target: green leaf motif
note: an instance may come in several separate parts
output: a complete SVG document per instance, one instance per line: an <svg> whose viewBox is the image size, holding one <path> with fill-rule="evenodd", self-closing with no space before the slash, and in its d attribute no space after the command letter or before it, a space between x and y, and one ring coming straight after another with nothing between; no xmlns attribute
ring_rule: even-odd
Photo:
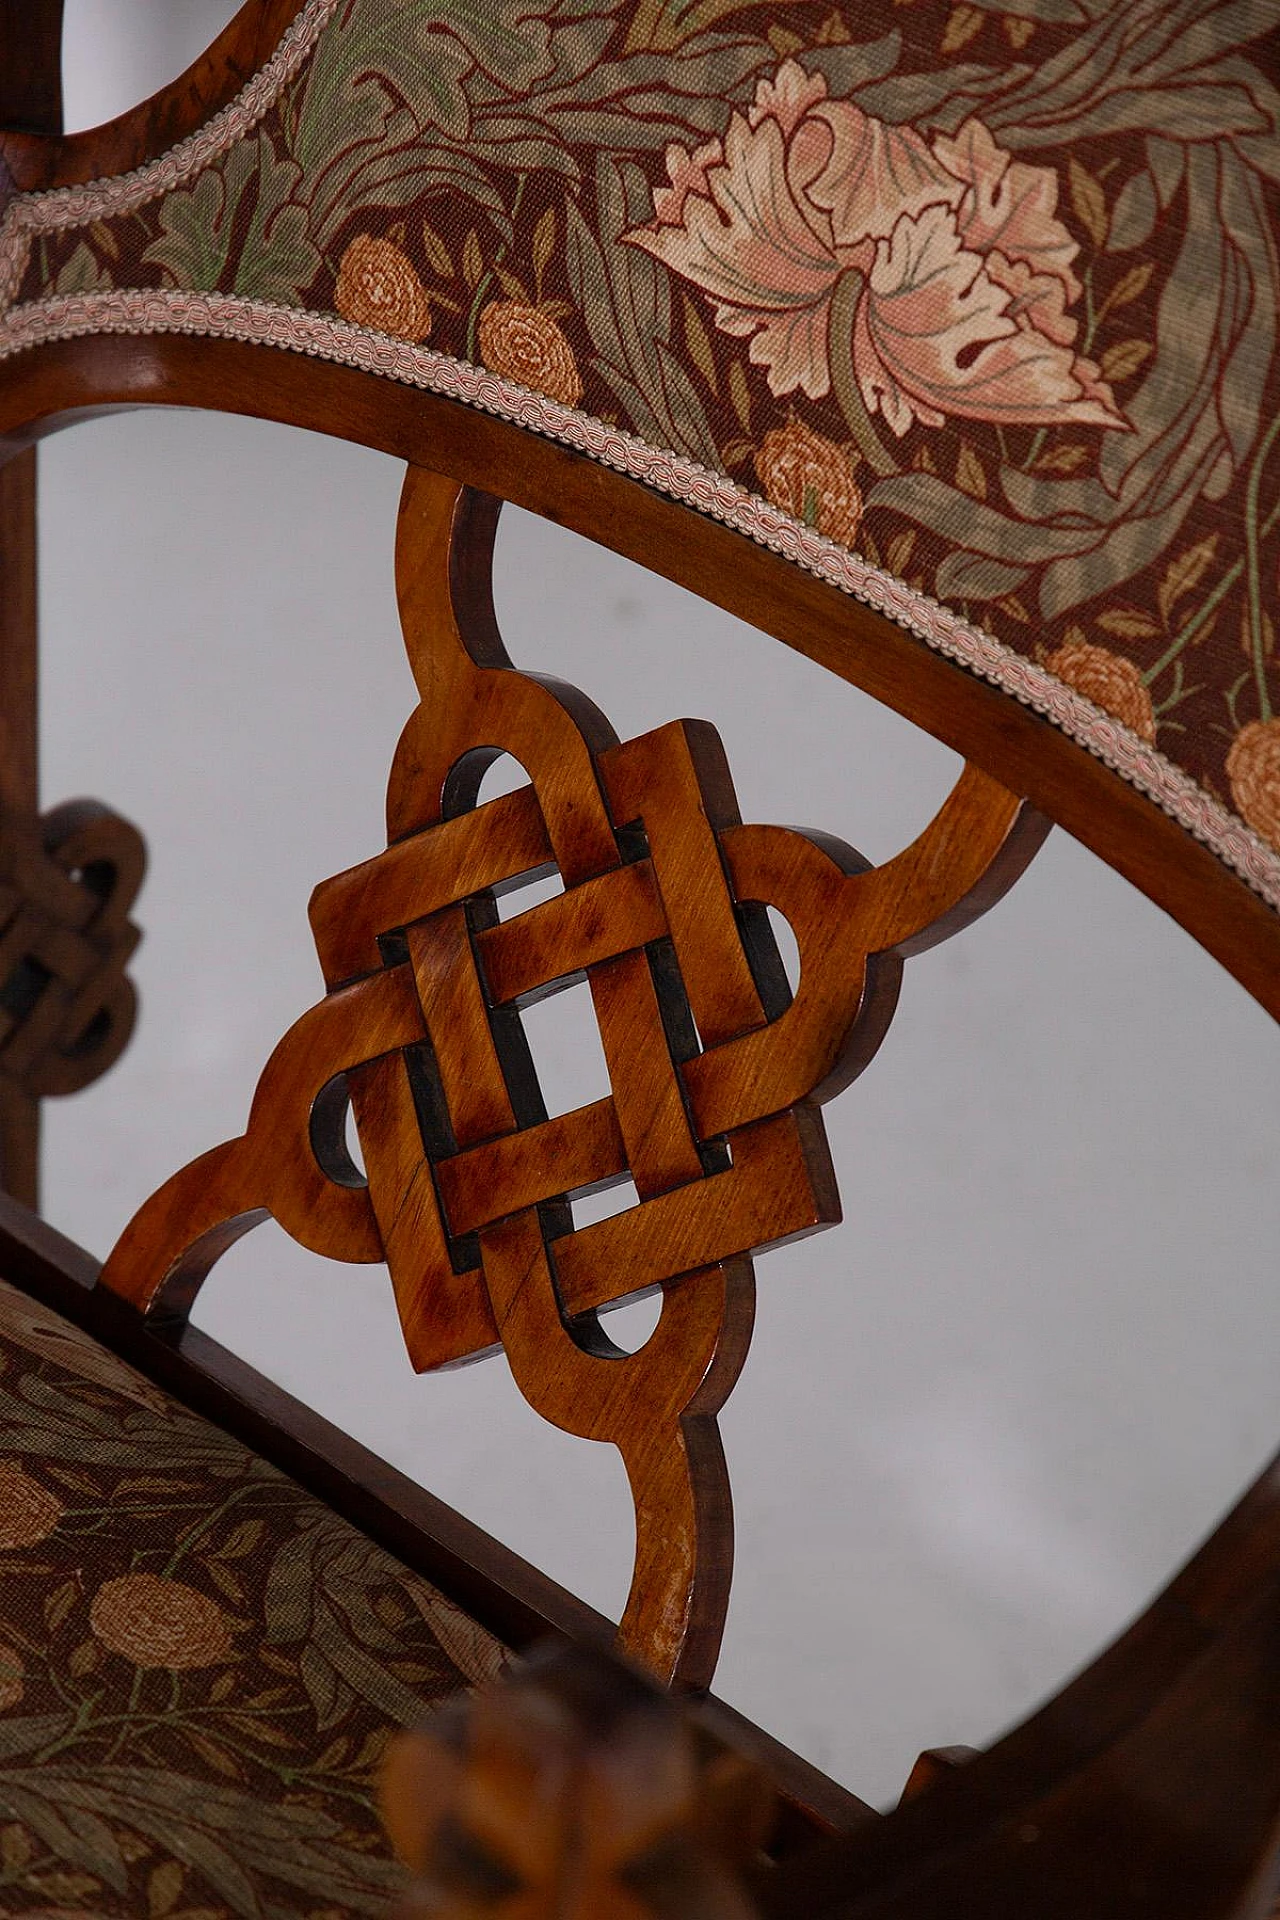
<svg viewBox="0 0 1280 1920"><path fill-rule="evenodd" d="M302 1650L299 1665L300 1675L315 1713L317 1730L326 1731L340 1723L354 1702L355 1695L337 1673L331 1662L317 1646L309 1645Z"/></svg>
<svg viewBox="0 0 1280 1920"><path fill-rule="evenodd" d="M548 26L526 0L401 0L377 9L354 7L324 36L311 67L291 151L312 187L318 229L327 231L335 204L352 205L345 186L360 163L385 147L397 114L407 109L417 131L436 130L458 144L469 140L472 110L463 83L477 68L516 96L528 90L550 65Z"/></svg>
<svg viewBox="0 0 1280 1920"><path fill-rule="evenodd" d="M1276 138L1280 96L1244 50L1274 25L1274 9L1245 0L1224 6L1223 0L1128 0L1122 11L1111 3L1090 9L1095 18L1059 52L1030 70L1020 85L1004 90L985 116L993 134L1016 151L1038 146L1058 147L1101 136L1153 134L1184 142L1241 136Z"/></svg>
<svg viewBox="0 0 1280 1920"><path fill-rule="evenodd" d="M81 241L58 273L52 290L59 295L93 292L111 289L113 283L111 274L85 242Z"/></svg>
<svg viewBox="0 0 1280 1920"><path fill-rule="evenodd" d="M393 210L420 201L433 192L460 196L482 210L508 243L512 234L502 194L470 152L451 147L438 138L423 139L409 110L401 109L389 120L383 142L360 149L360 157L352 160L350 172L334 171L329 192L312 203L313 236L324 251L331 247L342 225L354 210L371 206Z"/></svg>
<svg viewBox="0 0 1280 1920"><path fill-rule="evenodd" d="M981 11L1039 21L1048 24L1066 24L1081 26L1088 24L1089 14L1079 0L968 0L968 4Z"/></svg>
<svg viewBox="0 0 1280 1920"><path fill-rule="evenodd" d="M211 170L200 175L192 187L169 193L161 203L159 217L161 233L143 252L143 261L161 267L175 288L208 291L217 288L227 263L230 246L233 208L228 207L224 173Z"/></svg>
<svg viewBox="0 0 1280 1920"><path fill-rule="evenodd" d="M336 1821L314 1808L268 1801L244 1791L167 1771L108 1766L84 1770L49 1766L36 1773L0 1777L0 1806L14 1793L22 1799L22 1816L62 1860L84 1865L114 1885L115 1861L107 1851L93 1856L99 1864L89 1868L88 1832L100 1836L109 1822L139 1834L204 1877L220 1900L241 1920L257 1920L286 1909L264 1904L254 1881L274 1882L326 1905L342 1905L359 1914L380 1915L403 1884L403 1871L391 1861L345 1845Z"/></svg>
<svg viewBox="0 0 1280 1920"><path fill-rule="evenodd" d="M70 1725L70 1715L65 1714L16 1717L8 1715L0 1723L0 1762L6 1762L40 1750L61 1738ZM3 1790L0 1786L0 1805L4 1805Z"/></svg>
<svg viewBox="0 0 1280 1920"><path fill-rule="evenodd" d="M760 8L770 4L769 0L732 0L641 0L628 34L628 47L632 50L641 48L668 53L699 34L707 32L729 15L739 15L751 8Z"/></svg>
<svg viewBox="0 0 1280 1920"><path fill-rule="evenodd" d="M113 1832L98 1812L71 1804L55 1803L45 1795L39 1771L10 1780L0 1779L0 1805L24 1822L62 1864L85 1871L106 1882L115 1891L123 1896L128 1890L128 1870Z"/></svg>
<svg viewBox="0 0 1280 1920"><path fill-rule="evenodd" d="M1146 244L1155 229L1158 210L1155 186L1150 172L1144 168L1131 175L1118 195L1112 212L1108 248L1112 253L1131 251Z"/></svg>
<svg viewBox="0 0 1280 1920"><path fill-rule="evenodd" d="M235 274L234 289L237 293L279 304L296 305L322 264L322 256L309 235L306 209L292 200L301 175L295 161L278 159L268 134L260 134L254 150L256 198Z"/></svg>
<svg viewBox="0 0 1280 1920"><path fill-rule="evenodd" d="M744 105L759 75L778 63L767 41L735 34L718 39L703 38L672 54L634 53L618 58L602 58L607 39L598 34L599 21L558 28L552 39L554 70L521 98L480 83L469 89L475 104L472 149L521 171L544 168L576 180L580 170L574 148L622 156L648 151L660 153L672 140L693 146L725 130L734 104Z"/></svg>
<svg viewBox="0 0 1280 1920"><path fill-rule="evenodd" d="M311 1629L316 1529L310 1528L288 1537L274 1556L267 1580L264 1605L267 1643L276 1646L294 1645L305 1639Z"/></svg>
<svg viewBox="0 0 1280 1920"><path fill-rule="evenodd" d="M583 316L593 345L592 366L610 388L642 436L716 470L721 463L703 404L672 342L673 306L670 277L665 267L640 249L622 244L619 235L650 217L652 196L638 167L602 157L597 168L597 204L595 232L571 200L566 209L566 262L575 303Z"/></svg>

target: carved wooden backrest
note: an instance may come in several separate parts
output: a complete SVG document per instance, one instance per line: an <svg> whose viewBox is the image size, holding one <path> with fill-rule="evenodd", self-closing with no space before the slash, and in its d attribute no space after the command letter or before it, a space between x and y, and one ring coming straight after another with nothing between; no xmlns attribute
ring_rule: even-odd
<svg viewBox="0 0 1280 1920"><path fill-rule="evenodd" d="M87 409L153 403L230 408L353 438L410 462L397 561L405 638L422 698L392 764L386 849L316 889L311 924L327 987L266 1063L245 1132L174 1175L128 1226L105 1271L107 1286L154 1317L181 1316L219 1253L268 1212L303 1242L344 1260L387 1260L414 1364L447 1366L502 1344L525 1395L554 1422L621 1448L637 1509L637 1565L622 1638L665 1679L697 1685L713 1666L729 1570L728 1500L714 1417L746 1350L754 1253L838 1215L818 1108L866 1063L890 1020L900 962L996 899L1056 818L1170 911L1272 1012L1280 1012L1280 696L1270 601L1277 540L1280 30L1271 0L1033 0L877 8L629 1L251 0L202 62L153 101L90 135L57 137L57 0L0 0L0 111L15 130L0 136L0 762L4 763L0 1079L6 1163L30 1189L34 1103L123 1040L137 840L99 815L35 824L30 440ZM771 1886L771 1914L1225 1920L1260 1912L1280 1828L1280 1479L1267 1474L1143 1620L1022 1728ZM971 763L934 823L881 869L824 837L741 823L713 728L681 719L622 744L585 697L513 671L494 628L485 571L497 498L559 519L694 588L910 715ZM585 977L611 1070L609 1098L548 1118L520 1034L520 1004ZM635 1355L610 1347L599 1312L653 1287L664 1295L656 1333ZM627 1176L636 1206L575 1230L572 1196ZM504 921L498 894L553 869L563 892ZM767 927L769 906L791 921L802 957L792 999ZM508 751L530 785L481 804L483 766ZM345 1150L349 1106L367 1172Z"/></svg>
<svg viewBox="0 0 1280 1920"><path fill-rule="evenodd" d="M391 766L387 851L315 888L309 913L328 994L283 1037L260 1079L246 1132L178 1172L134 1217L105 1267L102 1281L148 1312L185 1311L215 1259L268 1214L303 1244L336 1260L388 1262L410 1358L419 1370L454 1365L502 1345L525 1398L558 1427L620 1447L636 1505L638 1554L621 1642L668 1678L705 1685L718 1649L731 1567L729 1501L714 1417L745 1360L753 1309L752 1254L839 1220L839 1202L818 1109L874 1056L894 1011L902 961L972 920L1015 880L1044 837L1048 822L972 768L916 842L878 869L830 837L741 823L719 736L706 722L676 721L624 744L583 694L513 670L499 642L487 581L497 502L413 467L400 510L397 571L404 634L422 702L407 723ZM519 1009L586 977L612 1085L608 1098L548 1119L520 1023ZM661 1287L658 1327L634 1355L615 1348L599 1325L599 1310ZM571 1200L631 1178L637 1205L575 1230ZM483 772L503 752L522 763L531 784L479 804ZM560 894L500 921L496 898L556 871ZM801 975L793 997L766 916L768 906L783 914L797 937ZM354 1167L344 1137L349 1103L367 1173Z"/></svg>

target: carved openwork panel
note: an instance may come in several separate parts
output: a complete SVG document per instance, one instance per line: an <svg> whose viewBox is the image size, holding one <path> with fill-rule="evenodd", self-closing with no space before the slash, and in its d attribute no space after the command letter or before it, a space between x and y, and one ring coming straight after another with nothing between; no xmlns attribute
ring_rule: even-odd
<svg viewBox="0 0 1280 1920"><path fill-rule="evenodd" d="M140 1306L181 1308L223 1249L269 1213L303 1244L341 1261L387 1261L412 1362L421 1370L456 1364L502 1344L525 1397L558 1426L620 1446L638 1511L637 1569L622 1638L666 1675L694 1682L709 1677L722 1620L730 1558L729 1502L714 1416L746 1356L755 1252L835 1222L840 1210L818 1107L873 1057L893 1013L903 958L981 912L1026 864L1044 831L1014 797L971 768L920 840L879 869L830 837L741 823L720 738L706 722L676 721L623 743L582 694L511 670L493 623L486 569L497 505L412 469L401 514L397 572L406 639L422 699L398 746L388 793L388 848L316 888L309 911L327 993L282 1039L260 1079L246 1133L183 1169L141 1209L103 1276ZM521 1025L522 1007L585 980L609 1069L610 1094L572 1112L548 1117ZM665 1294L657 1329L636 1354L622 1354L601 1331L599 1309L657 1287ZM637 1203L607 1219L575 1228L572 1201L630 1178ZM503 752L525 767L528 785L481 804L483 772ZM791 993L767 920L768 906L785 916L800 948L799 986ZM563 891L503 920L498 897L555 872ZM348 1103L361 1146L362 1173L345 1144Z"/></svg>
<svg viewBox="0 0 1280 1920"><path fill-rule="evenodd" d="M808 932L802 887L810 862L829 863L809 842L738 825L726 763L713 730L683 721L582 759L553 797L537 782L408 836L372 861L320 886L311 912L326 983L394 1023L397 1050L344 1065L380 1239L393 1272L410 1352L420 1369L455 1362L497 1343L498 1269L545 1257L568 1318L836 1220L838 1205L819 1118L808 1100L838 1059L845 1035L825 1030L834 956L805 951L803 997L793 1002L759 902L766 897ZM609 1097L548 1119L518 1017L522 1007L586 979L612 1083ZM881 1030L893 999L893 966L840 986L840 1018L846 1028L862 1013ZM638 1205L575 1231L567 1202L631 1178ZM503 922L496 917L495 895L555 869L565 891ZM346 1154L324 1101L311 1131L320 1165L341 1180ZM509 675L515 701L526 685Z"/></svg>
<svg viewBox="0 0 1280 1920"><path fill-rule="evenodd" d="M103 1073L121 1053L132 1030L137 1000L125 970L141 936L128 917L141 882L146 857L140 836L129 823L92 802L74 802L39 819L0 818L0 1077L32 1097L75 1092Z"/></svg>

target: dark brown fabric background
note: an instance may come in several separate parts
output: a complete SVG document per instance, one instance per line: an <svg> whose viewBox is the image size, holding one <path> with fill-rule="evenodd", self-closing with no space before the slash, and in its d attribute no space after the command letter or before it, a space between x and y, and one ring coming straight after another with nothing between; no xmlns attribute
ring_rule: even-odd
<svg viewBox="0 0 1280 1920"><path fill-rule="evenodd" d="M86 1337L0 1282L0 1913L150 1916L149 1920L308 1915L317 1920L382 1913L400 1881L374 1806L374 1772L391 1732L420 1718L431 1703L498 1672L504 1650L442 1596L237 1442L188 1412Z"/></svg>

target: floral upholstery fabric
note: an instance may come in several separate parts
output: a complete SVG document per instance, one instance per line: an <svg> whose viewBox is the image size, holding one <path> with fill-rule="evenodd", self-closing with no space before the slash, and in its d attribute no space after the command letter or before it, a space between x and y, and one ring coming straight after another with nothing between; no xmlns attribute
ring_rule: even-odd
<svg viewBox="0 0 1280 1920"><path fill-rule="evenodd" d="M121 180L15 198L0 224L0 359L79 332L177 329L254 339L367 367L521 419L726 519L870 601L1068 730L1199 835L1280 910L1280 681L1273 606L1280 549L1280 248L1280 11L1263 0L487 0L309 0L274 60L231 108L163 159Z"/></svg>
<svg viewBox="0 0 1280 1920"><path fill-rule="evenodd" d="M176 1403L77 1330L0 1282L0 1914L146 1916L154 1920L303 1915L322 1920L384 1912L400 1882L374 1808L372 1777L390 1732L421 1717L427 1704L497 1673L504 1650L456 1608L271 1466Z"/></svg>

